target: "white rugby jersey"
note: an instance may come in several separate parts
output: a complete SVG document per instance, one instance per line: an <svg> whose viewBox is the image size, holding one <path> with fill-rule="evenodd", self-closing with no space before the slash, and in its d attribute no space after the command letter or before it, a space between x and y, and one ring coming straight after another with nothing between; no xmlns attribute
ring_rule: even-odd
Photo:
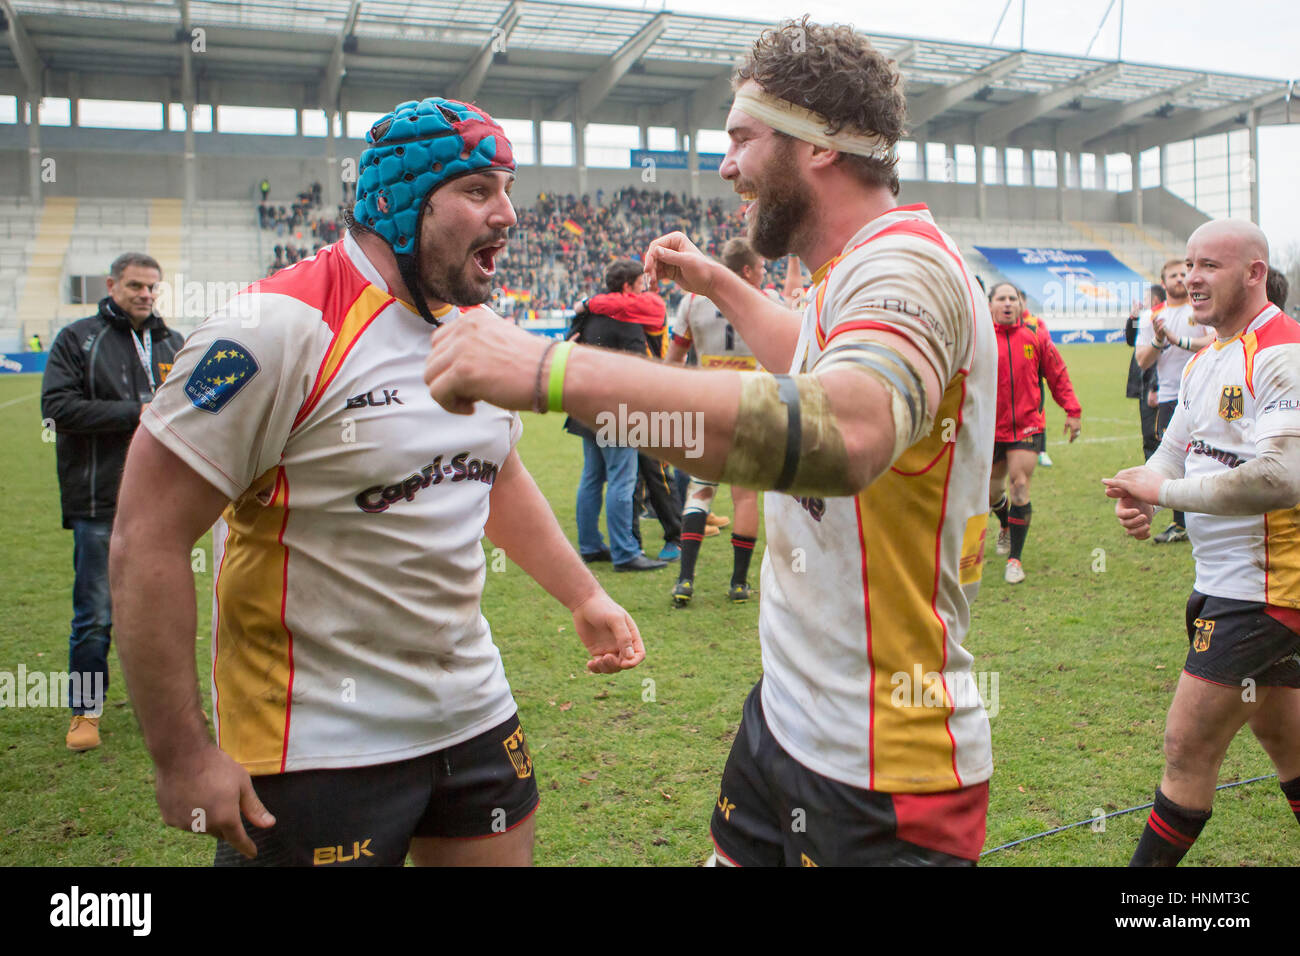
<svg viewBox="0 0 1300 956"><path fill-rule="evenodd" d="M760 631L764 671L762 701L771 732L788 752L813 771L854 786L889 792L940 792L983 782L992 772L989 723L971 673L972 657L962 646L981 572L996 411L997 348L987 304L952 240L937 229L925 206L899 207L867 224L836 258L818 270L790 372L809 370L838 335L854 330L881 329L903 335L929 358L944 388L932 432L904 452L889 470L856 497L801 498L769 491L765 498L767 548L763 562Z"/></svg>
<svg viewBox="0 0 1300 956"><path fill-rule="evenodd" d="M700 368L754 370L759 367L752 351L726 318L709 298L691 293L683 299L670 325L670 332L674 339L685 346L693 345L699 358ZM767 290L763 293L771 300L781 303L780 296Z"/></svg>
<svg viewBox="0 0 1300 956"><path fill-rule="evenodd" d="M193 333L142 420L151 433L232 501L223 516L227 528L214 585L212 693L217 743L252 774L377 764L405 759L461 742L508 718L516 710L499 655L479 606L486 572L481 540L492 487L522 429L517 415L480 403L471 416L449 414L432 400L421 378L431 330L423 319L393 297L350 235L313 256L247 288ZM455 322L458 312L449 309L440 319Z"/></svg>
<svg viewBox="0 0 1300 956"><path fill-rule="evenodd" d="M1185 476L1207 477L1236 467L1256 457L1256 441L1277 436L1300 437L1300 325L1270 304L1249 324L1243 334L1226 342L1217 342L1196 354L1184 372L1179 404L1164 440L1171 447L1185 449ZM1300 609L1300 506L1259 515L1185 515L1196 566L1195 590L1208 595Z"/></svg>
<svg viewBox="0 0 1300 956"><path fill-rule="evenodd" d="M1135 345L1150 347L1154 339L1153 315L1158 315L1163 319L1169 341L1185 336L1193 338L1204 336L1211 330L1192 321L1192 308L1189 302L1180 307L1165 307L1154 313L1146 311L1141 316ZM1172 343L1159 352L1156 363L1157 379L1157 398L1160 403L1177 401L1182 373L1187 363L1195 353Z"/></svg>

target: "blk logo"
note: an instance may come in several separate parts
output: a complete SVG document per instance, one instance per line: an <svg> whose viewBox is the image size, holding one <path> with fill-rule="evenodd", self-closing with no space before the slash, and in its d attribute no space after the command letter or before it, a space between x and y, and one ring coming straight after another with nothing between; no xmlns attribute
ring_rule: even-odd
<svg viewBox="0 0 1300 956"><path fill-rule="evenodd" d="M369 392L347 399L346 408L348 410L368 407L382 407L392 405L402 405L406 404L397 395L398 389L382 389L382 399L377 399L373 390Z"/></svg>

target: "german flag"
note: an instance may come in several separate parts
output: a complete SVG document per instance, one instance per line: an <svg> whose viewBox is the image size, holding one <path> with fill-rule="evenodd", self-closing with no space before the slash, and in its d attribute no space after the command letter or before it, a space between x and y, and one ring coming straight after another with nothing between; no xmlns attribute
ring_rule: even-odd
<svg viewBox="0 0 1300 956"><path fill-rule="evenodd" d="M570 218L563 220L562 226L571 233L575 235L582 235L584 232L584 228Z"/></svg>

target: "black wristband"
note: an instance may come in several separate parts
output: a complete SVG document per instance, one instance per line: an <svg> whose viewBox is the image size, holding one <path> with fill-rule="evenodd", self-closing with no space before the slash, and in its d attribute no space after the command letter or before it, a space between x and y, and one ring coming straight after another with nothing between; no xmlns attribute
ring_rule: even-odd
<svg viewBox="0 0 1300 956"><path fill-rule="evenodd" d="M787 432L785 453L781 472L774 486L774 490L783 491L790 487L794 480L799 462L802 439L800 400L797 384L791 375L777 375L778 397L787 409Z"/></svg>

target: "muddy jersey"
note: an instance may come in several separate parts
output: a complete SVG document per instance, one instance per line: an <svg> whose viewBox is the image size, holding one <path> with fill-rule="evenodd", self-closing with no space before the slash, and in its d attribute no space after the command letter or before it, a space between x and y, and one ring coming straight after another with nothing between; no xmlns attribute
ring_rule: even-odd
<svg viewBox="0 0 1300 956"><path fill-rule="evenodd" d="M899 207L865 225L836 258L818 270L790 372L810 370L824 351L854 330L881 330L902 336L918 348L931 364L944 390L932 429L858 496L822 499L767 492L765 500L767 548L763 563L760 632L764 671L761 700L772 734L794 758L820 774L864 789L906 793L949 791L987 780L992 770L988 719L972 674L972 656L963 646L981 570L997 398L997 353L988 306L952 240L938 230L925 206Z"/></svg>
<svg viewBox="0 0 1300 956"><path fill-rule="evenodd" d="M726 318L708 298L691 293L683 299L671 323L670 330L673 340L682 346L695 348L700 367L717 369L754 370L759 367L752 351ZM768 298L780 303L779 295L765 290Z"/></svg>

